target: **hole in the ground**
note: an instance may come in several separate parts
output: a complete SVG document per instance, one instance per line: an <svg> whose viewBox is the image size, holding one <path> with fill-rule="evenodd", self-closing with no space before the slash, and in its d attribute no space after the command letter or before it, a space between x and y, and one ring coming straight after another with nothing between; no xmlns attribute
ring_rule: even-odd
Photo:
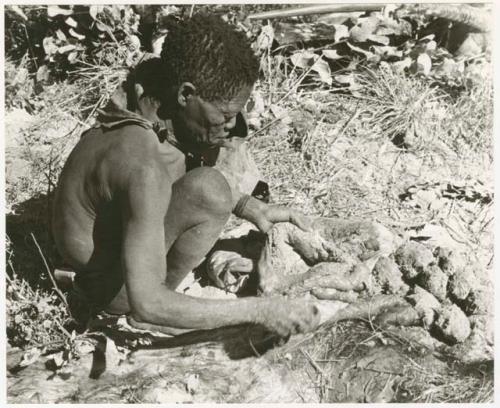
<svg viewBox="0 0 500 408"><path fill-rule="evenodd" d="M391 142L397 147L401 149L407 150L410 146L406 143L405 138L405 134L403 133L397 133L391 140Z"/></svg>

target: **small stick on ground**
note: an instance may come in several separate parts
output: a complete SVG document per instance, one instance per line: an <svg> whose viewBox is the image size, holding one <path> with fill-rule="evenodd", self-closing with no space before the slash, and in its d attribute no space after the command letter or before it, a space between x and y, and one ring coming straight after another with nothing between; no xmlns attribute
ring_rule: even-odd
<svg viewBox="0 0 500 408"><path fill-rule="evenodd" d="M33 233L31 233L32 238L38 250L46 268L48 274L54 287L54 289L61 299L67 308L69 309L69 306L67 302L66 298L62 292L57 285L57 284L51 272L45 257Z"/></svg>
<svg viewBox="0 0 500 408"><path fill-rule="evenodd" d="M350 304L340 311L330 319L323 323L323 325L335 323L342 320L363 319L369 319L395 307L407 306L407 302L403 299L395 295L377 295L369 299Z"/></svg>
<svg viewBox="0 0 500 408"><path fill-rule="evenodd" d="M325 374L323 370L312 358L307 351L306 351L301 348L300 350L303 355L304 355L311 365L320 375L325 376Z"/></svg>

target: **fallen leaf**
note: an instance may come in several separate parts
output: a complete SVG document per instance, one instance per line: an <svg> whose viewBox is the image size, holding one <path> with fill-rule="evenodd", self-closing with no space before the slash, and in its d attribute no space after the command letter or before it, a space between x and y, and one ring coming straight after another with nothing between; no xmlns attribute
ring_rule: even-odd
<svg viewBox="0 0 500 408"><path fill-rule="evenodd" d="M65 362L64 355L64 351L60 351L59 353L54 354L51 358L52 361L56 369L57 368L62 367Z"/></svg>
<svg viewBox="0 0 500 408"><path fill-rule="evenodd" d="M139 50L141 46L140 38L135 35L130 35L129 37L130 45L131 45L133 49L135 49Z"/></svg>
<svg viewBox="0 0 500 408"><path fill-rule="evenodd" d="M430 72L432 67L432 63L431 59L428 54L424 53L419 55L416 61L416 72L421 73L422 73L427 76Z"/></svg>
<svg viewBox="0 0 500 408"><path fill-rule="evenodd" d="M76 48L76 46L71 44L64 46L58 48L57 51L60 54L62 54L70 52L75 50Z"/></svg>
<svg viewBox="0 0 500 408"><path fill-rule="evenodd" d="M317 55L312 52L305 50L294 53L290 58L291 58L291 62L296 66L304 69L309 68L314 61L317 56Z"/></svg>
<svg viewBox="0 0 500 408"><path fill-rule="evenodd" d="M74 51L69 53L67 59L69 63L74 64L76 61L78 56L78 52Z"/></svg>
<svg viewBox="0 0 500 408"><path fill-rule="evenodd" d="M46 55L49 56L57 52L58 51L58 47L55 43L55 41L53 37L45 37L43 40L42 44Z"/></svg>
<svg viewBox="0 0 500 408"><path fill-rule="evenodd" d="M426 50L428 51L432 51L436 50L437 46L437 45L436 41L430 40L426 45Z"/></svg>
<svg viewBox="0 0 500 408"><path fill-rule="evenodd" d="M106 32L109 30L108 28L105 24L101 23L98 21L96 21L96 27L97 27L99 31Z"/></svg>
<svg viewBox="0 0 500 408"><path fill-rule="evenodd" d="M349 31L348 27L342 24L335 24L334 27L335 27L334 40L336 42L338 42L343 39L349 37Z"/></svg>
<svg viewBox="0 0 500 408"><path fill-rule="evenodd" d="M370 34L370 33L365 32L360 26L355 26L353 27L352 27L349 33L350 34L350 38L355 42L365 42Z"/></svg>
<svg viewBox="0 0 500 408"><path fill-rule="evenodd" d="M392 65L397 71L401 72L411 67L412 63L412 61L410 57L407 57L401 61L394 62Z"/></svg>
<svg viewBox="0 0 500 408"><path fill-rule="evenodd" d="M106 6L105 6L107 11L108 9L112 16L115 21L120 21L121 19L121 10L123 6L118 5L114 4L116 5Z"/></svg>
<svg viewBox="0 0 500 408"><path fill-rule="evenodd" d="M69 17L65 19L65 23L71 27L76 28L78 24L72 17Z"/></svg>
<svg viewBox="0 0 500 408"><path fill-rule="evenodd" d="M104 6L96 5L91 5L89 8L89 13L94 20L96 19L98 14L102 12L104 8Z"/></svg>
<svg viewBox="0 0 500 408"><path fill-rule="evenodd" d="M376 29L379 24L379 19L375 16L370 16L363 18L358 18L357 25L353 26L350 31L350 38L357 42L364 42L368 39L370 35L375 34Z"/></svg>
<svg viewBox="0 0 500 408"><path fill-rule="evenodd" d="M75 38L79 39L80 40L84 40L86 38L85 35L77 33L73 28L70 28L69 30L69 34Z"/></svg>
<svg viewBox="0 0 500 408"><path fill-rule="evenodd" d="M373 34L372 34L368 36L367 39L373 42L376 42L384 45L388 45L390 42L389 38L383 35Z"/></svg>
<svg viewBox="0 0 500 408"><path fill-rule="evenodd" d="M47 8L47 14L49 18L52 18L58 15L62 15L66 16L71 15L73 14L73 10L71 9L62 8L55 5L49 5Z"/></svg>
<svg viewBox="0 0 500 408"><path fill-rule="evenodd" d="M322 51L324 57L331 60L335 60L343 58L343 56L342 56L337 53L337 50L331 50L327 49Z"/></svg>
<svg viewBox="0 0 500 408"><path fill-rule="evenodd" d="M435 36L435 34L431 34L427 35L419 39L419 42L422 42L434 40Z"/></svg>
<svg viewBox="0 0 500 408"><path fill-rule="evenodd" d="M324 60L318 58L312 67L311 70L317 72L319 75L321 80L329 85L333 84L332 83L332 80L330 67L328 63Z"/></svg>
<svg viewBox="0 0 500 408"><path fill-rule="evenodd" d="M40 358L41 354L41 349L37 348L32 348L23 354L23 356L19 364L20 367L25 367L30 365L34 363Z"/></svg>
<svg viewBox="0 0 500 408"><path fill-rule="evenodd" d="M460 46L455 52L455 56L460 57L476 57L482 53L487 48L488 40L486 40L488 34L480 32L470 32Z"/></svg>
<svg viewBox="0 0 500 408"><path fill-rule="evenodd" d="M66 35L60 30L60 29L56 31L56 35L58 39L62 41L66 41L67 39Z"/></svg>

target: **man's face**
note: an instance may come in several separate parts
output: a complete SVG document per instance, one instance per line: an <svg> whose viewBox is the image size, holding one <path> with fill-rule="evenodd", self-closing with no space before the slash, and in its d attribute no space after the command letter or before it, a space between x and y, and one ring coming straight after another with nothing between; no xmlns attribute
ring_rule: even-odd
<svg viewBox="0 0 500 408"><path fill-rule="evenodd" d="M230 101L213 101L209 102L194 94L186 98L185 106L181 106L173 119L173 123L177 139L182 143L187 145L194 150L202 149L211 146L222 146L226 143L229 133L236 123L236 116L244 107L251 93L252 86L245 86Z"/></svg>

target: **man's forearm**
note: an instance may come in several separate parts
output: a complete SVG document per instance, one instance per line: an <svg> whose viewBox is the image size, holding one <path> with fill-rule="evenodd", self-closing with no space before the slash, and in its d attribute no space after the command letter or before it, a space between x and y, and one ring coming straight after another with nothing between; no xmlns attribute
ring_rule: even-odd
<svg viewBox="0 0 500 408"><path fill-rule="evenodd" d="M161 326L167 326L171 328L186 329L211 329L224 326L246 323L259 323L262 318L262 314L265 308L266 299L256 298L250 298L233 300L207 299L197 298L175 292L162 286L155 291L149 299L143 302L140 308L131 314L135 320Z"/></svg>

